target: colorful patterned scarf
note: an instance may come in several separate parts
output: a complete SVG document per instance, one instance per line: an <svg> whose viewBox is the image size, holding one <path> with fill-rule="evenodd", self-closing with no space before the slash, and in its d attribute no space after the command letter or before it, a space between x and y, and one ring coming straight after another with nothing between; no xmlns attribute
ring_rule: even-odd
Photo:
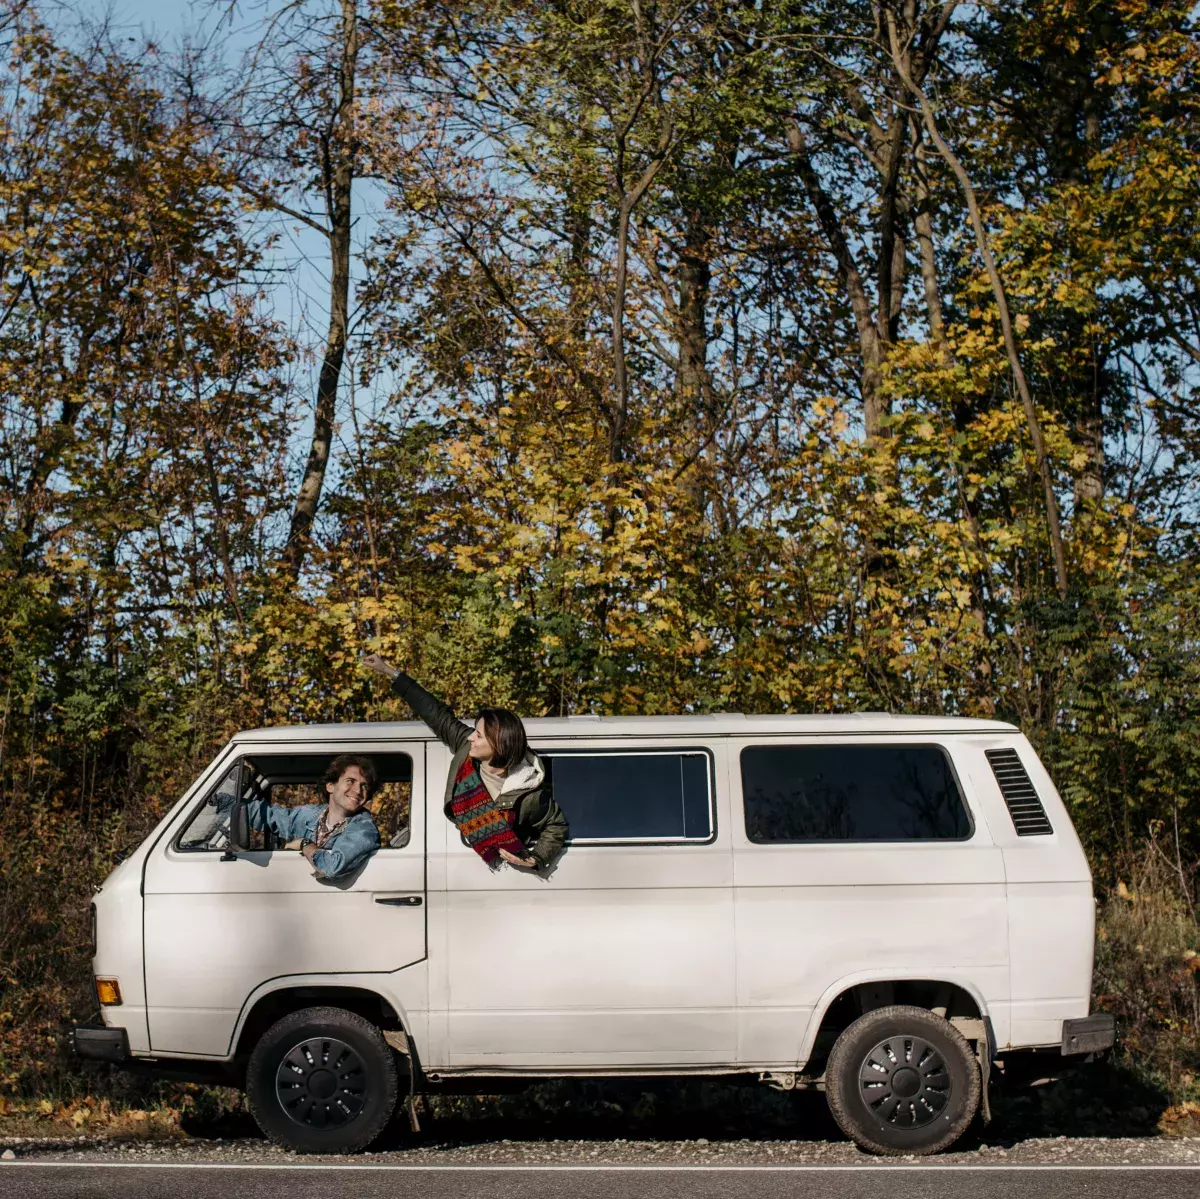
<svg viewBox="0 0 1200 1199"><path fill-rule="evenodd" d="M466 843L490 866L499 861L499 849L505 849L519 857L526 857L526 847L513 830L515 814L511 809L505 810L490 795L474 760L468 756L457 773L451 801L451 816Z"/></svg>

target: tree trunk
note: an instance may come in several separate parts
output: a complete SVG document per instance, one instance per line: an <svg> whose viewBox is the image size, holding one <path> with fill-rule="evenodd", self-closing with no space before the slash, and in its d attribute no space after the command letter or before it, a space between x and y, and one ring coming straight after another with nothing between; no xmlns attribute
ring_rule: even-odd
<svg viewBox="0 0 1200 1199"><path fill-rule="evenodd" d="M888 153L880 197L879 246L877 265L877 331L882 351L894 343L903 299L905 244L899 225L898 185L903 154L907 144L905 114L897 108L888 126Z"/></svg>
<svg viewBox="0 0 1200 1199"><path fill-rule="evenodd" d="M619 213L612 318L613 372L613 404L609 424L609 461L619 462L623 455L623 443L628 407L628 389L624 334L625 304L628 268L627 260L629 223L633 204L627 195L621 202Z"/></svg>
<svg viewBox="0 0 1200 1199"><path fill-rule="evenodd" d="M22 541L18 574L23 576L33 569L41 507L50 478L63 461L64 454L74 436L76 423L85 406L85 400L64 396L58 418L50 430L43 430L38 439L40 443L32 465L24 496L25 509L21 523ZM73 378L74 385L68 395L85 396L92 390L90 378L92 334L84 331L81 337Z"/></svg>
<svg viewBox="0 0 1200 1199"><path fill-rule="evenodd" d="M678 275L678 365L676 387L686 432L685 459L691 463L686 488L702 511L704 504L704 483L700 466L700 460L706 429L707 396L711 388L707 367L707 308L711 276L709 259L710 237L701 214L693 212L688 217Z"/></svg>
<svg viewBox="0 0 1200 1199"><path fill-rule="evenodd" d="M283 554L283 568L294 580L299 574L309 548L313 523L317 514L331 452L338 388L348 335L352 208L351 199L355 165L354 136L354 106L359 39L356 0L342 0L341 51L338 78L338 107L324 152L324 171L330 225L328 230L331 260L330 311L324 355L320 369L310 450L292 514L288 539Z"/></svg>
<svg viewBox="0 0 1200 1199"><path fill-rule="evenodd" d="M1067 596L1069 583L1057 501L1040 423L1019 357L1005 292L983 224L974 188L962 164L942 137L927 98L904 68L899 51L894 19L889 12L887 18L893 58L904 82L919 104L926 127L937 149L958 180L966 200L979 251L992 286L1010 366L1024 409L1043 489L1047 527L1054 563L1057 590L1062 598Z"/></svg>
<svg viewBox="0 0 1200 1199"><path fill-rule="evenodd" d="M1074 496L1077 508L1088 502L1097 502L1102 499L1104 490L1105 454L1103 439L1103 401L1105 368L1100 347L1093 347L1092 376L1089 386L1080 395L1081 410L1078 419L1077 436L1086 455L1085 465L1075 483Z"/></svg>
<svg viewBox="0 0 1200 1199"><path fill-rule="evenodd" d="M616 463L623 458L623 443L628 413L628 387L624 335L625 306L628 281L628 253L629 231L632 213L663 165L673 137L673 128L670 122L665 121L654 155L633 189L621 196L618 221L614 295L612 310L613 342L613 409L610 420L609 460Z"/></svg>
<svg viewBox="0 0 1200 1199"><path fill-rule="evenodd" d="M924 140L918 127L916 131L917 141L915 152L916 166L916 206L914 216L914 225L920 256L922 277L930 335L936 346L943 347L945 340L945 324L936 267L936 258L932 220L932 200L928 177Z"/></svg>
<svg viewBox="0 0 1200 1199"><path fill-rule="evenodd" d="M227 601L231 605L239 625L244 626L244 615L240 602L238 580L232 556L222 494L215 466L215 457L207 434L204 439L205 467L210 499L213 510L213 518L218 540L218 549Z"/></svg>
<svg viewBox="0 0 1200 1199"><path fill-rule="evenodd" d="M809 156L804 133L793 119L787 126L788 145L795 159L800 177L837 265L837 273L852 309L858 335L862 365L860 384L863 401L866 436L869 441L878 438L883 430L882 418L888 412L888 403L882 392L882 371L883 347L862 276L831 200L821 183Z"/></svg>
<svg viewBox="0 0 1200 1199"><path fill-rule="evenodd" d="M582 342L586 339L589 304L593 293L591 288L589 254L592 221L588 205L581 203L569 203L567 210L567 224L570 242L570 254L568 270L568 322L574 342Z"/></svg>
<svg viewBox="0 0 1200 1199"><path fill-rule="evenodd" d="M936 248L934 239L932 199L927 170L925 147L919 122L914 120L915 146L915 205L913 223L920 255L922 279L931 338L945 367L952 370L954 357L945 339L945 323L936 266ZM972 573L973 610L980 626L986 633L989 628L986 603L988 571L990 556L983 541L977 501L971 499L961 465L951 447L948 456L962 510L980 566ZM965 402L954 398L951 402L951 413L956 431L961 434L968 428L973 413ZM981 663L988 678L994 672L991 662L986 656Z"/></svg>

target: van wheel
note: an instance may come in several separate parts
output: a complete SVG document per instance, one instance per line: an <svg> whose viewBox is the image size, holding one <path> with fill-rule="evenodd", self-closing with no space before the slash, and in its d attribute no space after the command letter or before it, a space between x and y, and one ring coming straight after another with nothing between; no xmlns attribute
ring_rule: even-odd
<svg viewBox="0 0 1200 1199"><path fill-rule="evenodd" d="M275 1143L302 1153L352 1153L365 1147L383 1131L395 1109L398 1091L398 1075L393 1054L377 1027L354 1013L334 1007L312 1007L290 1014L273 1024L255 1046L248 1065L246 1088L251 1113L266 1136Z"/></svg>
<svg viewBox="0 0 1200 1199"><path fill-rule="evenodd" d="M970 1125L980 1103L980 1073L970 1045L946 1020L915 1006L897 1005L870 1011L842 1032L829 1056L826 1073L826 1094L829 1107L840 1128L865 1151L888 1155L937 1153L954 1143Z"/></svg>

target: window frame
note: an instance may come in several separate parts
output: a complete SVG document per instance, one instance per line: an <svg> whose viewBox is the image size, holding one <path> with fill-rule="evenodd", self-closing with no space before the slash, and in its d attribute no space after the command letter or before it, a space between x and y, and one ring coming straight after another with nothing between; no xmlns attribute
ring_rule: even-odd
<svg viewBox="0 0 1200 1199"><path fill-rule="evenodd" d="M228 849L228 841L225 847L213 847L182 844L183 838L202 809L208 805L210 799L216 794L216 790L234 769L238 770L238 795L234 803L243 802L242 795L246 787L245 772L245 763L248 755L239 752L218 775L204 791L200 799L187 813L174 836L169 843L169 847L172 852L189 855L198 854L225 853Z"/></svg>
<svg viewBox="0 0 1200 1199"><path fill-rule="evenodd" d="M670 747L649 746L636 748L575 746L558 748L536 748L540 758L569 757L697 756L705 758L710 832L705 838L687 837L602 837L576 838L570 835L570 814L564 809L568 822L568 835L564 846L577 848L594 847L647 846L700 846L713 844L718 836L718 816L716 762L714 750L708 744Z"/></svg>
<svg viewBox="0 0 1200 1199"><path fill-rule="evenodd" d="M329 753L307 750L287 752L277 750L240 747L238 752L215 778L199 800L188 812L169 843L169 848L173 853L188 854L225 853L229 847L211 848L181 844L184 835L217 788L235 768L239 770L239 799L234 802L245 802L240 796L246 789L245 764L256 756L263 757L279 756L296 757L333 757L340 753L359 753L358 749L347 749ZM408 828L412 828L412 814L417 802L415 782L416 774L416 761L413 754L405 750L373 751L374 756L406 757L410 764L410 816ZM408 851L411 840L403 846L390 846L384 838L383 830L380 830L380 843L374 854L388 851L399 853ZM244 851L256 854L271 854L281 851L279 845ZM362 756L372 756L371 752Z"/></svg>
<svg viewBox="0 0 1200 1199"><path fill-rule="evenodd" d="M740 745L737 756L738 782L744 835L748 844L756 847L808 845L845 847L960 845L974 839L978 830L973 809L949 747L937 741L899 741L888 739L834 740L787 742L757 741ZM757 839L751 836L746 807L746 794L743 755L750 749L804 749L808 748L843 748L850 751L863 748L932 749L939 752L947 766L961 805L967 819L967 832L957 837L883 839L782 838L770 840Z"/></svg>

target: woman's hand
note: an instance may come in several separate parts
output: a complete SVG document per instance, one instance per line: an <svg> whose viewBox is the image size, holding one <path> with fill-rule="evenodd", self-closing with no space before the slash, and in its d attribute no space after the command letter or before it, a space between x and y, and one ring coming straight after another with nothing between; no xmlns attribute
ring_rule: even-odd
<svg viewBox="0 0 1200 1199"><path fill-rule="evenodd" d="M528 856L521 858L502 848L498 850L502 858L512 866L526 868L536 868L538 863L532 856Z"/></svg>
<svg viewBox="0 0 1200 1199"><path fill-rule="evenodd" d="M370 653L364 657L363 664L367 669L393 679L399 671L393 667L378 653Z"/></svg>

